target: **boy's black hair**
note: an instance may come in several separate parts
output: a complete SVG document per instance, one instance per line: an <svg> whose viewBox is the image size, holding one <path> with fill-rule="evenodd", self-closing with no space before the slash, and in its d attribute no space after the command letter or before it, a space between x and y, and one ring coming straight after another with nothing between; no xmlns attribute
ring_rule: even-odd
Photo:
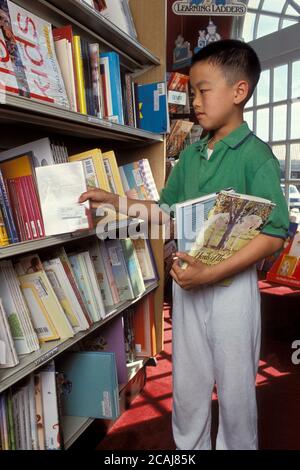
<svg viewBox="0 0 300 470"><path fill-rule="evenodd" d="M261 71L261 67L259 59L255 51L248 44L238 40L227 39L225 40L220 40L209 44L195 54L192 58L192 66L197 63L203 61L207 61L212 64L220 67L223 71L226 77L227 81L231 84L240 79L246 79L249 83L249 92L247 97L247 101L250 99L259 80Z"/></svg>

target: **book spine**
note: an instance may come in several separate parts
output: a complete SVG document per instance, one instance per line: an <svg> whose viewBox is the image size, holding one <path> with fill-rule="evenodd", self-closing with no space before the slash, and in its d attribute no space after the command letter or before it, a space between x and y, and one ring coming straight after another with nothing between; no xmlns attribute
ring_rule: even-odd
<svg viewBox="0 0 300 470"><path fill-rule="evenodd" d="M74 36L74 46L75 62L77 82L78 87L79 105L79 109L82 114L87 114L87 106L85 94L85 86L83 66L82 55L81 47L80 36Z"/></svg>
<svg viewBox="0 0 300 470"><path fill-rule="evenodd" d="M19 239L16 227L13 218L11 207L9 200L8 195L3 177L1 170L0 172L0 205L8 233L9 239L11 243L18 243Z"/></svg>

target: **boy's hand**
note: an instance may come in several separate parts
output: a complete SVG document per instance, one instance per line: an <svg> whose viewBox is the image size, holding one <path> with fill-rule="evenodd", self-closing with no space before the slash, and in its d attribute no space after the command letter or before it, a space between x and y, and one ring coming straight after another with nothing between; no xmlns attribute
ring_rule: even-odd
<svg viewBox="0 0 300 470"><path fill-rule="evenodd" d="M198 287L205 284L211 283L213 280L213 270L212 266L209 266L184 253L176 253L177 260L173 264L170 273L173 278L180 287L186 290L190 290ZM188 263L188 267L184 270L180 268L179 263L179 259Z"/></svg>
<svg viewBox="0 0 300 470"><path fill-rule="evenodd" d="M81 195L79 199L79 203L82 203L88 200L90 200L92 209L93 208L98 208L100 204L107 204L114 205L118 197L118 195L114 194L98 188L89 188L89 190Z"/></svg>

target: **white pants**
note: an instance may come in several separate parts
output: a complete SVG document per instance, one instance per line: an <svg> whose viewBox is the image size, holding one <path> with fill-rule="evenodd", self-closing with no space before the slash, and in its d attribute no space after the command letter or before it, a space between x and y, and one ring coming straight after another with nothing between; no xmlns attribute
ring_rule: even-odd
<svg viewBox="0 0 300 470"><path fill-rule="evenodd" d="M226 287L216 285L188 291L181 289L173 280L173 413L172 417L173 433L177 449L186 450L211 449L211 404L213 387L216 382L219 402L219 426L216 449L229 449L233 450L244 449L257 449L257 413L255 385L260 349L260 298L255 267L235 276L231 285Z"/></svg>

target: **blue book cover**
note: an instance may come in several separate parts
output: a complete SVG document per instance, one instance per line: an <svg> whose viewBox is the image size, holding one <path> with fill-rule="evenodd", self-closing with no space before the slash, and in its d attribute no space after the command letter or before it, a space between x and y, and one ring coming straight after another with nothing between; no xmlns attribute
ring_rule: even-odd
<svg viewBox="0 0 300 470"><path fill-rule="evenodd" d="M0 205L8 237L10 243L16 243L20 242L17 231L13 217L11 208L5 184L1 170L0 171Z"/></svg>
<svg viewBox="0 0 300 470"><path fill-rule="evenodd" d="M123 250L125 260L128 271L130 276L132 287L135 297L137 297L145 292L145 286L140 266L132 240L129 238L125 239L122 239L121 242Z"/></svg>
<svg viewBox="0 0 300 470"><path fill-rule="evenodd" d="M119 404L119 395L115 354L108 352L66 352L63 356L61 360L57 361L57 367L60 398L62 409L62 414L68 416L76 416L103 419L115 419L120 415Z"/></svg>
<svg viewBox="0 0 300 470"><path fill-rule="evenodd" d="M115 52L107 52L105 53L101 53L100 56L102 58L108 58L109 62L109 72L110 76L109 76L111 91L112 106L113 110L113 115L118 117L118 124L124 124L123 102L122 95L122 90L120 68L120 64L119 55Z"/></svg>
<svg viewBox="0 0 300 470"><path fill-rule="evenodd" d="M138 85L137 90L138 109L139 117L138 122L141 129L157 133L165 133L169 132L169 121L167 97L166 82L159 82L150 84Z"/></svg>

